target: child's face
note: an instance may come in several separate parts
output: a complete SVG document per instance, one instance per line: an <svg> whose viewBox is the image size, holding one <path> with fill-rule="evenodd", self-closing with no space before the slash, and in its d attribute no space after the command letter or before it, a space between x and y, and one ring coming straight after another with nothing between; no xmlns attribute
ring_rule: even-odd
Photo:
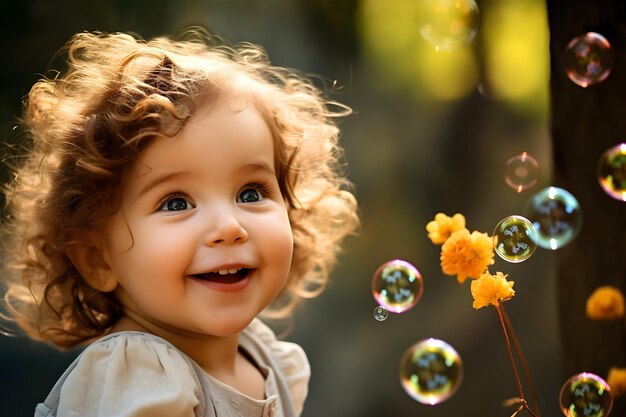
<svg viewBox="0 0 626 417"><path fill-rule="evenodd" d="M222 336L238 333L276 297L286 282L292 258L293 240L288 215L275 173L273 140L269 128L251 103L242 111L223 98L192 116L182 131L173 138L156 138L142 153L124 183L121 210L115 215L108 232L108 247L105 251L105 259L111 268L111 274L119 283L115 293L125 308L157 328L181 334L195 333Z"/></svg>

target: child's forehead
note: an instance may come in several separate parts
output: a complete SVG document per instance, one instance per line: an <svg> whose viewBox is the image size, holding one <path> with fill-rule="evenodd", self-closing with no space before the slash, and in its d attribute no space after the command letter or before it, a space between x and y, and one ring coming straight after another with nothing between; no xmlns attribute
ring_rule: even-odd
<svg viewBox="0 0 626 417"><path fill-rule="evenodd" d="M179 145L181 141L188 142L190 137L201 139L195 143L206 142L211 143L216 154L231 146L228 142L234 139L240 140L244 137L249 137L252 144L266 135L274 142L273 130L269 125L263 112L259 111L257 103L244 95L223 94L205 101L196 108L175 135L171 136L160 135L153 138L140 152L132 169L137 176L149 172L153 163L174 158ZM155 148L164 148L160 144L166 144L170 153L155 152ZM157 154L160 158L154 158Z"/></svg>

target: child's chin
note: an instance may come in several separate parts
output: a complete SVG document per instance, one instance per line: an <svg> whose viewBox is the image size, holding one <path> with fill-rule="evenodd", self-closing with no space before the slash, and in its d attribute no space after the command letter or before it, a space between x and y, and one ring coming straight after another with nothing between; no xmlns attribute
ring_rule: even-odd
<svg viewBox="0 0 626 417"><path fill-rule="evenodd" d="M228 337L238 335L248 327L252 321L252 319L238 320L237 321L231 320L227 322L223 322L213 328L211 332L212 336L223 337Z"/></svg>

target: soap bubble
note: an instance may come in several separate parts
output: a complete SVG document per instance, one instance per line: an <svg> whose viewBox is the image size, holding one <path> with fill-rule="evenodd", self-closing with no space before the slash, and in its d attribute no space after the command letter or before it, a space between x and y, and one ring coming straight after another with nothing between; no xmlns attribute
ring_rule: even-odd
<svg viewBox="0 0 626 417"><path fill-rule="evenodd" d="M414 399L421 403L432 405L438 404L450 398L456 391L460 385L463 375L463 363L457 351L447 343L441 340L430 338L418 342L410 347L404 354L400 363L400 379L403 389Z"/></svg>
<svg viewBox="0 0 626 417"><path fill-rule="evenodd" d="M402 313L415 306L421 297L423 290L423 280L421 274L414 266L407 262L402 260L397 259L385 263L376 270L372 279L372 289L373 295L379 305L391 312L398 313Z"/></svg>
<svg viewBox="0 0 626 417"><path fill-rule="evenodd" d="M418 26L420 35L437 50L450 50L469 43L473 40L480 26L480 10L475 0L421 0L418 5Z"/></svg>
<svg viewBox="0 0 626 417"><path fill-rule="evenodd" d="M385 307L381 306L376 306L378 307L375 307L373 312L374 318L378 321L383 321L387 319L388 315L388 311Z"/></svg>
<svg viewBox="0 0 626 417"><path fill-rule="evenodd" d="M608 195L617 200L626 201L626 143L622 143L606 150L599 159L597 167L597 172L598 180L602 188Z"/></svg>
<svg viewBox="0 0 626 417"><path fill-rule="evenodd" d="M539 165L535 159L525 151L508 159L505 168L505 180L508 186L520 193L534 186L537 182L539 178Z"/></svg>
<svg viewBox="0 0 626 417"><path fill-rule="evenodd" d="M610 392L610 388L606 381L594 374L586 372L582 372L573 376L565 382L560 392L560 404L563 414L568 417L608 417L611 411L613 404L613 398Z"/></svg>
<svg viewBox="0 0 626 417"><path fill-rule="evenodd" d="M533 255L536 249L537 233L532 223L527 219L521 216L516 215L512 215L501 220L496 226L493 233L494 250L501 258L508 262L517 263L524 261Z"/></svg>
<svg viewBox="0 0 626 417"><path fill-rule="evenodd" d="M551 186L544 189L530 199L525 208L525 217L530 220L537 232L535 236L537 245L545 248L554 250L563 247L572 241L578 234L582 226L582 210L576 198L569 192L561 188Z"/></svg>
<svg viewBox="0 0 626 417"><path fill-rule="evenodd" d="M614 59L612 47L606 38L597 33L590 32L572 39L567 46L564 53L564 65L566 73L572 82L584 88L594 84L600 83L608 77L612 68Z"/></svg>

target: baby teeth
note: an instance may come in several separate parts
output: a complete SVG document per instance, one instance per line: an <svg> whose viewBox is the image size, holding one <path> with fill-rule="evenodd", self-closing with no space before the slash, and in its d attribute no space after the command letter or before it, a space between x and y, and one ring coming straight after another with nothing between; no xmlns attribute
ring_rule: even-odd
<svg viewBox="0 0 626 417"><path fill-rule="evenodd" d="M218 270L218 273L221 275L233 274L237 273L240 268L236 268L232 269L222 269Z"/></svg>

